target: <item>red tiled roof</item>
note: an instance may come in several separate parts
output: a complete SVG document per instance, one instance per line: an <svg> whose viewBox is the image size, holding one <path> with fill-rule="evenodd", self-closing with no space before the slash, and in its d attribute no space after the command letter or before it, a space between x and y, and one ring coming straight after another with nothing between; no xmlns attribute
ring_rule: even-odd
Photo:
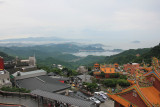
<svg viewBox="0 0 160 107"><path fill-rule="evenodd" d="M153 104L159 104L160 106L160 93L156 88L152 86L153 87L148 87L140 88L140 90L141 90L143 94L147 99L148 100Z"/></svg>
<svg viewBox="0 0 160 107"><path fill-rule="evenodd" d="M120 96L108 94L109 97L113 99L120 104L126 107L128 107L129 104L130 106L130 102L127 101L121 97Z"/></svg>
<svg viewBox="0 0 160 107"><path fill-rule="evenodd" d="M106 67L105 68L101 68L99 69L105 73L115 73L115 68Z"/></svg>

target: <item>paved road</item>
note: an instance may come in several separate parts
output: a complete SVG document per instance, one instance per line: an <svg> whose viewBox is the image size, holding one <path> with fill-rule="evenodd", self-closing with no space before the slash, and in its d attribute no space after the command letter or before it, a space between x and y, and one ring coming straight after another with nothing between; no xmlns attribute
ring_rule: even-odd
<svg viewBox="0 0 160 107"><path fill-rule="evenodd" d="M114 107L114 101L110 100L106 100L104 104L103 102L100 106L101 107Z"/></svg>

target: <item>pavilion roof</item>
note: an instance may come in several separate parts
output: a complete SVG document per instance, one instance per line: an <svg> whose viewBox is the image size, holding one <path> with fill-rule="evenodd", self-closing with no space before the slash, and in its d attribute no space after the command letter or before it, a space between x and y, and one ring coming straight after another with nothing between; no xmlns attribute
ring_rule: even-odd
<svg viewBox="0 0 160 107"><path fill-rule="evenodd" d="M140 88L140 89L145 97L152 103L150 104L159 104L160 106L160 93L155 87L151 86L152 87L144 87Z"/></svg>
<svg viewBox="0 0 160 107"><path fill-rule="evenodd" d="M117 95L108 94L109 97L113 99L117 102L126 107L131 104L130 103L130 102Z"/></svg>

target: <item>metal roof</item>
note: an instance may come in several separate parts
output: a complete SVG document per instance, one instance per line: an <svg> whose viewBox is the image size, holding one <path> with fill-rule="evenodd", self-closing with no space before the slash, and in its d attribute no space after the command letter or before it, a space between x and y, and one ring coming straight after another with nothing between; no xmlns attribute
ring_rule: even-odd
<svg viewBox="0 0 160 107"><path fill-rule="evenodd" d="M16 82L17 86L31 90L34 90L39 89L45 91L51 92L55 92L60 91L65 89L70 88L70 86L66 84L60 82L56 79L54 79L48 76L37 76L39 77L34 77L25 79L17 80Z"/></svg>
<svg viewBox="0 0 160 107"><path fill-rule="evenodd" d="M39 73L43 73L41 72L45 73L44 72L46 73L47 72L42 69L39 70L37 70L26 72L20 72L21 76L29 75ZM17 72L12 75L16 77L17 76Z"/></svg>
<svg viewBox="0 0 160 107"><path fill-rule="evenodd" d="M45 97L46 98L55 100L61 102L73 105L81 107L94 107L94 102L86 101L80 99L69 97L67 96L54 93L52 93L40 90L35 90L30 93L32 94Z"/></svg>

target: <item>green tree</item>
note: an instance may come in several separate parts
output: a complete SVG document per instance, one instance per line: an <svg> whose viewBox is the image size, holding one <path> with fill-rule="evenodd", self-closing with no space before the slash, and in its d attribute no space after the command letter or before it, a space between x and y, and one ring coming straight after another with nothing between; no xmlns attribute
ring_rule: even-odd
<svg viewBox="0 0 160 107"><path fill-rule="evenodd" d="M100 74L102 78L105 78L105 73L104 72L100 72L102 73Z"/></svg>

